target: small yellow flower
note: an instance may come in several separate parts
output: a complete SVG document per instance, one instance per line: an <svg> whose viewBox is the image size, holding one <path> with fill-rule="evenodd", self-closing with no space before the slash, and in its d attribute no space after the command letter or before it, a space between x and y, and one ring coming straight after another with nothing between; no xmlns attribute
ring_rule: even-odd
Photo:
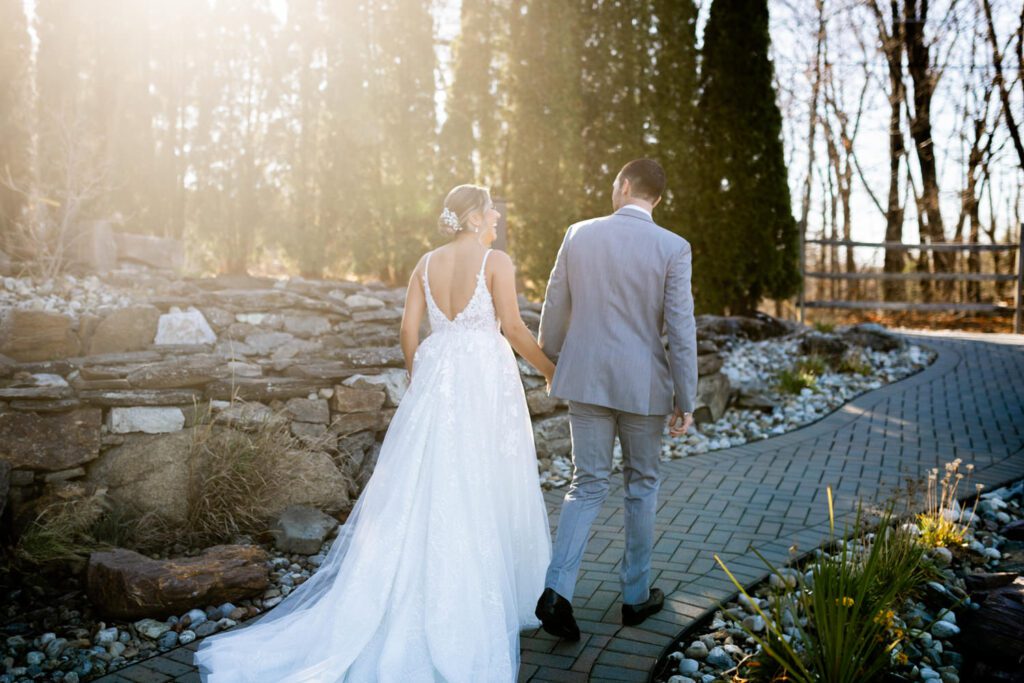
<svg viewBox="0 0 1024 683"><path fill-rule="evenodd" d="M844 596L841 598L836 598L834 601L836 605L840 605L847 607L854 606L854 599L848 596Z"/></svg>

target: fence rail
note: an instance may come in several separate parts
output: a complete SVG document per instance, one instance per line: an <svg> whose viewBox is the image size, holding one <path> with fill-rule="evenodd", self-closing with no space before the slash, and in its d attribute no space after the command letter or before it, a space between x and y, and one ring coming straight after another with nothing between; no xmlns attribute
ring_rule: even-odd
<svg viewBox="0 0 1024 683"><path fill-rule="evenodd" d="M799 295L800 321L805 322L805 308L821 308L855 310L934 311L1014 313L1014 333L1021 334L1024 330L1024 249L1024 230L1021 230L1021 242L1017 244L980 244L936 243L908 244L900 242L864 242L845 240L805 239L801 234L800 263L802 285ZM954 252L972 251L977 252L1018 252L1016 274L985 273L937 273L921 272L899 273L870 272L850 273L831 273L805 270L806 244L815 244L824 246L878 248L889 250L912 250ZM1016 282L1015 306L982 303L875 301L805 300L807 279L844 280L991 282Z"/></svg>

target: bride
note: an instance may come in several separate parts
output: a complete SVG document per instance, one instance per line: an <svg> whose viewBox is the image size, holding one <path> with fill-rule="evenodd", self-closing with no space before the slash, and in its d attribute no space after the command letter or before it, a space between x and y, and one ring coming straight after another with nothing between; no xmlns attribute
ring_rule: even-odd
<svg viewBox="0 0 1024 683"><path fill-rule="evenodd" d="M193 658L205 683L327 683L379 681L515 682L519 666L519 630L541 626L533 611L536 598L542 591L552 547L547 515L540 487L530 418L513 348L550 381L555 369L520 318L514 280L514 265L506 253L486 248L495 240L498 214L485 187L461 184L448 194L438 223L451 242L421 257L409 281L400 338L411 383L386 433L375 470L318 570L274 608L246 625L202 639ZM432 332L420 345L419 328L425 312Z"/></svg>

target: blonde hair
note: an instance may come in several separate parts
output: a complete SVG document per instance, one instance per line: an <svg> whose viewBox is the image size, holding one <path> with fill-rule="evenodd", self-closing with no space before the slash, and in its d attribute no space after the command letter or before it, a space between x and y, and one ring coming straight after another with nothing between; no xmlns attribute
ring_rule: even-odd
<svg viewBox="0 0 1024 683"><path fill-rule="evenodd" d="M472 184L464 184L455 187L447 195L444 201L444 208L454 213L458 220L458 227L452 225L444 220L444 211L438 219L438 226L441 233L447 236L452 236L466 227L466 220L472 211L485 209L490 198L489 191L486 187Z"/></svg>

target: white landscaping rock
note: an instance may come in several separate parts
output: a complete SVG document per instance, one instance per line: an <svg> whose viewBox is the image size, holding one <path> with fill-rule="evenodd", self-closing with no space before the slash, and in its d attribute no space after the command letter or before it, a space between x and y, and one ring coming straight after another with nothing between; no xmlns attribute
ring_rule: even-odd
<svg viewBox="0 0 1024 683"><path fill-rule="evenodd" d="M108 413L107 426L112 433L121 433L142 432L151 434L176 432L184 428L185 418L180 408L174 407L112 407Z"/></svg>
<svg viewBox="0 0 1024 683"><path fill-rule="evenodd" d="M183 312L176 306L172 306L169 313L163 314L159 318L155 344L193 344L212 343L216 342L217 337L201 312L193 306L189 306L187 310Z"/></svg>

